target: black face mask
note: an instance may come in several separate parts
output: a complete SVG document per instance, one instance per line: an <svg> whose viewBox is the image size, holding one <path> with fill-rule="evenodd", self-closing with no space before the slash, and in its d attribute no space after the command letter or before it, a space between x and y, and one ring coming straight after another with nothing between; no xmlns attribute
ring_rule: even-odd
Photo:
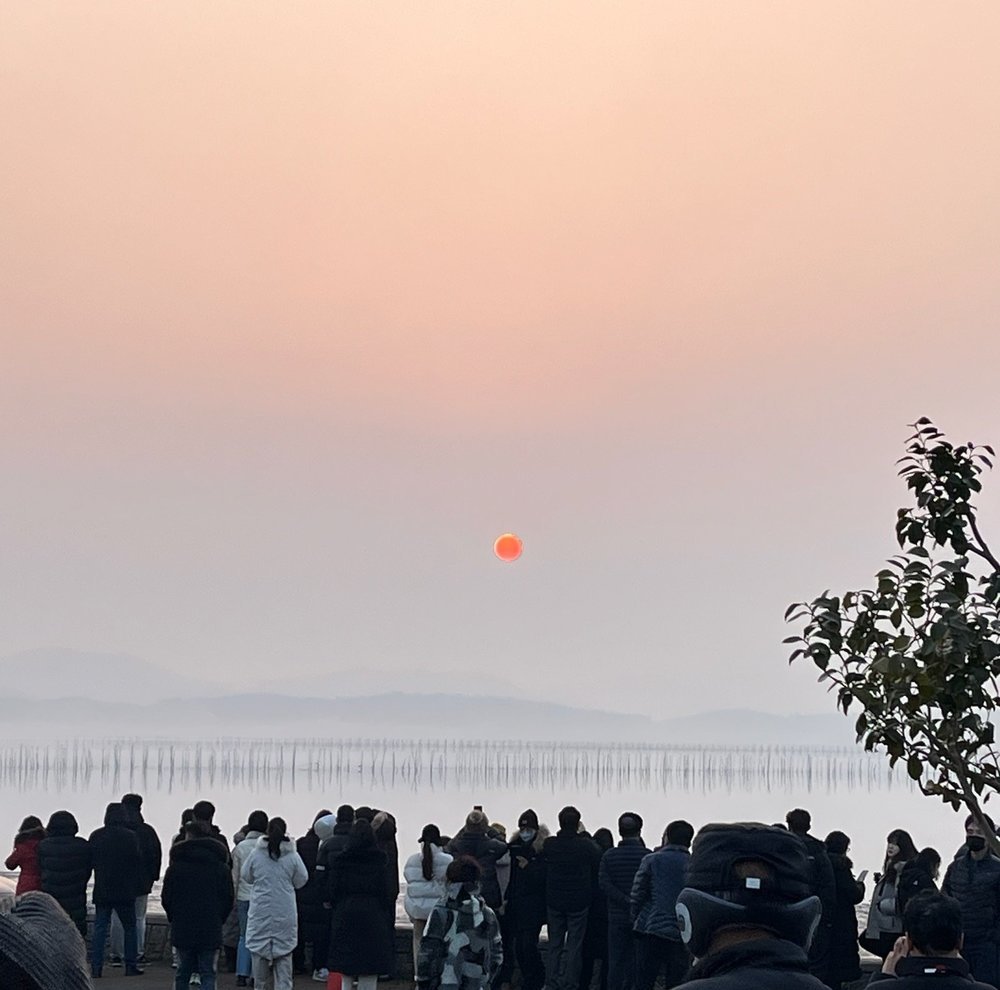
<svg viewBox="0 0 1000 990"><path fill-rule="evenodd" d="M982 836L968 836L966 842L966 844L970 851L975 852L979 852L986 848L986 839Z"/></svg>

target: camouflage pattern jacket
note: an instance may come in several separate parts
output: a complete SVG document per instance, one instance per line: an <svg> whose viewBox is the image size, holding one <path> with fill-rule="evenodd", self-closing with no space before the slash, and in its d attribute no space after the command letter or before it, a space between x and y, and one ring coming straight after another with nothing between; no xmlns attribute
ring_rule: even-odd
<svg viewBox="0 0 1000 990"><path fill-rule="evenodd" d="M417 983L420 990L488 990L501 966L503 956L501 935L497 917L478 894L459 884L451 884L444 899L433 908L427 921L420 945L417 967Z"/></svg>

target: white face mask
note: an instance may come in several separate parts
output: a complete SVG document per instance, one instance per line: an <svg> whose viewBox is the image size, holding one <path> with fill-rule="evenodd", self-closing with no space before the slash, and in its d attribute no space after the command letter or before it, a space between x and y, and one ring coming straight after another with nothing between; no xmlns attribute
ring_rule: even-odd
<svg viewBox="0 0 1000 990"><path fill-rule="evenodd" d="M520 829L519 836L522 842L527 843L532 841L536 833L534 829Z"/></svg>

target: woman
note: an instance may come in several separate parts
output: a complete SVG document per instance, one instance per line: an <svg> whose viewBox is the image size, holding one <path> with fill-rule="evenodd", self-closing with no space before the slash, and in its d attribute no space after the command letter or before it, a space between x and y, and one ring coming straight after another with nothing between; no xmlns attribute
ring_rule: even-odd
<svg viewBox="0 0 1000 990"><path fill-rule="evenodd" d="M375 990L379 974L388 973L392 967L394 951L393 940L385 920L385 890L386 856L378 847L370 822L360 819L353 824L344 850L329 862L327 888L332 909L330 946L328 960L329 977L328 986L336 987L342 974L348 984L356 977L359 990Z"/></svg>
<svg viewBox="0 0 1000 990"><path fill-rule="evenodd" d="M309 878L307 884L296 892L299 928L299 940L292 958L295 973L305 973L305 949L307 944L311 944L313 965L312 980L319 982L326 982L328 975L325 964L329 931L329 910L325 907L322 886L323 875L316 870L320 839L315 827L317 822L328 817L332 814L327 808L314 815L313 824L305 835L297 840L296 848L306 867Z"/></svg>
<svg viewBox="0 0 1000 990"><path fill-rule="evenodd" d="M14 848L4 863L8 870L20 869L15 892L15 897L27 892L43 889L38 859L38 846L45 837L45 830L40 819L35 816L28 816L22 822L19 830L14 839Z"/></svg>
<svg viewBox="0 0 1000 990"><path fill-rule="evenodd" d="M234 887L236 891L236 908L239 930L236 959L237 986L246 987L252 974L252 956L246 945L246 935L252 884L242 879L242 868L257 846L257 842L267 830L268 820L266 813L261 810L255 810L250 814L247 825L241 830L242 838L237 842L234 835L234 845L232 855L232 872Z"/></svg>
<svg viewBox="0 0 1000 990"><path fill-rule="evenodd" d="M938 892L937 880L939 875L941 860L940 854L934 848L926 847L904 866L901 872L898 887L898 906L900 915L902 915L910 899L923 892Z"/></svg>
<svg viewBox="0 0 1000 990"><path fill-rule="evenodd" d="M293 843L286 834L286 824L282 818L274 818L266 824L266 833L255 840L255 846L243 863L240 880L250 885L250 898L246 927L245 946L251 954L255 990L293 990L293 969L292 954L297 943L298 926L295 891L308 881L308 872Z"/></svg>
<svg viewBox="0 0 1000 990"><path fill-rule="evenodd" d="M454 858L443 850L441 834L437 825L429 824L424 826L420 839L421 851L410 856L404 866L404 878L406 882L406 891L404 899L404 908L413 925L413 951L415 968L418 960L420 942L426 922L433 908L444 895L446 888L446 870Z"/></svg>
<svg viewBox="0 0 1000 990"><path fill-rule="evenodd" d="M865 932L858 938L861 946L884 960L892 950L896 940L902 933L902 914L899 908L897 895L900 876L905 865L917 856L917 850L908 832L897 828L888 834L883 872L875 874L876 885L873 892Z"/></svg>
<svg viewBox="0 0 1000 990"><path fill-rule="evenodd" d="M595 875L591 905L588 915L583 945L579 990L590 990L595 966L599 963L599 990L607 990L608 970L608 919L607 896L599 889ZM592 838L603 854L614 847L614 836L608 828L598 828Z"/></svg>
<svg viewBox="0 0 1000 990"><path fill-rule="evenodd" d="M446 878L448 884L446 899L434 907L428 919L421 942L416 976L417 984L430 990L489 990L502 964L502 941L497 917L478 892L482 869L473 857L459 856L447 867Z"/></svg>
<svg viewBox="0 0 1000 990"><path fill-rule="evenodd" d="M89 842L78 834L79 828L76 818L68 810L58 810L50 816L46 830L46 837L38 846L38 859L41 876L41 889L53 897L72 919L83 937L87 936L87 888L92 872L92 862Z"/></svg>
<svg viewBox="0 0 1000 990"><path fill-rule="evenodd" d="M845 983L860 979L861 975L856 907L864 897L864 883L854 878L852 860L847 856L851 839L842 831L833 831L826 837L825 844L834 875L835 899L829 934L829 980L831 986L838 987Z"/></svg>

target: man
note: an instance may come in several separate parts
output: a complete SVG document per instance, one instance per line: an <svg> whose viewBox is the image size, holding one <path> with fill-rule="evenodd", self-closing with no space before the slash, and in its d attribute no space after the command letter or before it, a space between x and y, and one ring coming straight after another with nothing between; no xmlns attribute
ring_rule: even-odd
<svg viewBox="0 0 1000 990"><path fill-rule="evenodd" d="M919 990L926 987L935 990L993 990L990 985L974 981L970 976L969 964L961 957L963 942L962 911L957 901L945 895L929 892L920 894L908 902L903 917L904 935L898 939L892 951L886 958L880 972L872 977L869 984L884 983L900 990Z"/></svg>
<svg viewBox="0 0 1000 990"><path fill-rule="evenodd" d="M125 811L120 802L107 805L103 827L94 831L89 839L94 875L93 902L95 906L95 917L91 948L92 976L102 977L104 949L112 914L117 914L123 928L125 975L141 975L143 971L137 965L137 940L135 910L135 900L143 884L143 862L135 832L128 827Z"/></svg>
<svg viewBox="0 0 1000 990"><path fill-rule="evenodd" d="M666 828L664 845L641 861L633 883L630 899L630 914L636 935L636 990L652 990L661 969L665 970L665 989L669 990L681 983L690 963L690 954L681 939L676 910L677 897L684 886L694 829L687 821L672 821Z"/></svg>
<svg viewBox="0 0 1000 990"><path fill-rule="evenodd" d="M635 960L630 897L634 879L642 861L650 852L641 838L643 819L636 812L626 812L618 818L618 829L621 840L616 848L607 851L599 861L599 888L606 895L608 908L608 990L633 990L635 979Z"/></svg>
<svg viewBox="0 0 1000 990"><path fill-rule="evenodd" d="M518 818L518 831L508 847L511 863L510 881L507 888L504 913L513 932L514 954L521 973L523 990L541 990L545 980L545 971L538 945L541 928L546 922L546 871L542 850L550 831L540 823L534 809L528 809Z"/></svg>
<svg viewBox="0 0 1000 990"><path fill-rule="evenodd" d="M546 870L546 894L548 935L547 990L578 990L583 944L590 904L596 884L601 852L590 836L580 830L581 814L575 807L567 806L558 813L559 831L544 842L542 855Z"/></svg>
<svg viewBox="0 0 1000 990"><path fill-rule="evenodd" d="M171 847L161 895L162 905L171 924L171 940L178 953L178 963L174 983L175 990L186 990L192 974L199 973L202 990L216 990L215 958L222 941L222 925L234 905L234 889L224 849L210 834L204 822L191 821L185 827L185 839Z"/></svg>
<svg viewBox="0 0 1000 990"><path fill-rule="evenodd" d="M957 900L965 923L963 955L969 964L971 974L974 979L996 986L1000 978L1000 860L990 852L982 829L970 814L965 821L966 840L964 848L947 869L941 891ZM993 821L986 819L990 828L994 830Z"/></svg>
<svg viewBox="0 0 1000 990"><path fill-rule="evenodd" d="M830 956L830 934L836 910L836 884L832 866L824 843L810 834L811 814L803 809L794 809L786 814L787 829L804 844L809 862L812 892L821 899L822 911L820 922L809 949L810 971L829 986Z"/></svg>
<svg viewBox="0 0 1000 990"><path fill-rule="evenodd" d="M686 883L677 898L677 912L681 937L697 960L687 979L696 982L698 990L824 990L824 985L809 972L807 949L821 913L821 902L811 891L808 861L803 844L786 830L755 823L705 825L694 840Z"/></svg>
<svg viewBox="0 0 1000 990"><path fill-rule="evenodd" d="M144 962L144 954L147 900L154 883L161 877L162 851L160 841L154 829L144 821L142 814L142 796L138 794L126 794L120 800L126 815L126 824L135 832L142 857L143 867L142 887L136 899L136 916L137 948L139 961ZM123 930L116 914L112 919L111 932L111 965L119 965L123 950Z"/></svg>
<svg viewBox="0 0 1000 990"><path fill-rule="evenodd" d="M192 820L201 822L208 826L210 837L221 843L226 850L227 862L231 863L229 842L213 821L216 808L210 801L200 800L192 807Z"/></svg>

